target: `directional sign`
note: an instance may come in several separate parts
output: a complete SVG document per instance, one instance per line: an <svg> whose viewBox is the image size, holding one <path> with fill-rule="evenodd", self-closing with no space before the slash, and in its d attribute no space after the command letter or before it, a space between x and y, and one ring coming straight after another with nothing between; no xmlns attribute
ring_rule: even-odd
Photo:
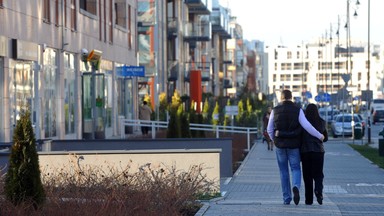
<svg viewBox="0 0 384 216"><path fill-rule="evenodd" d="M330 102L331 98L331 95L327 93L322 93L324 94L320 94L316 96L315 97L315 101L318 102Z"/></svg>
<svg viewBox="0 0 384 216"><path fill-rule="evenodd" d="M117 76L126 77L144 77L145 75L145 70L144 66L121 66L116 68L116 74Z"/></svg>

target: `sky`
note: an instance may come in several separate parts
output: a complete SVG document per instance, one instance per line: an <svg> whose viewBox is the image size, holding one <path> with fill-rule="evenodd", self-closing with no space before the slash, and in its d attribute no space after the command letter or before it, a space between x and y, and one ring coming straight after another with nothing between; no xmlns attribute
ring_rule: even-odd
<svg viewBox="0 0 384 216"><path fill-rule="evenodd" d="M331 31L333 40L337 41L336 31L338 27L338 18L340 21L340 43L346 42L346 30L344 26L347 20L347 0L220 0L221 5L231 9L231 15L237 17L237 22L242 26L243 30L244 38L248 40L259 40L264 41L266 46L279 45L293 46L323 38L329 38ZM350 0L350 18L351 36L352 40L364 42L368 41L368 0L360 0L360 6L356 8L355 4L356 0ZM384 44L384 0L370 0L370 39L371 43L380 44ZM353 15L356 9L358 15L355 19Z"/></svg>

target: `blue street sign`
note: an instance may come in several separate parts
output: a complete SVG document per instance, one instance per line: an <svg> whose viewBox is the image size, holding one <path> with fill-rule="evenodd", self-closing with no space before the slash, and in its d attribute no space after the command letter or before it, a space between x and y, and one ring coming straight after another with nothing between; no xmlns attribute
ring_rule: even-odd
<svg viewBox="0 0 384 216"><path fill-rule="evenodd" d="M330 102L331 96L331 95L327 93L325 93L315 96L315 101L318 102Z"/></svg>
<svg viewBox="0 0 384 216"><path fill-rule="evenodd" d="M322 101L326 102L330 102L331 97L330 94L326 93L324 93L322 98L323 100Z"/></svg>
<svg viewBox="0 0 384 216"><path fill-rule="evenodd" d="M307 91L305 93L305 97L309 99L313 97L312 96L311 92Z"/></svg>
<svg viewBox="0 0 384 216"><path fill-rule="evenodd" d="M116 74L117 76L128 77L144 77L145 75L145 67L143 66L121 66L116 68Z"/></svg>

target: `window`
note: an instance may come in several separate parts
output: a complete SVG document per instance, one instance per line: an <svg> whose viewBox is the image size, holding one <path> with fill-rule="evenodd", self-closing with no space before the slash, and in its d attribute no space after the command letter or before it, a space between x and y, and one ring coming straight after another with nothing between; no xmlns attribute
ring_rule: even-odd
<svg viewBox="0 0 384 216"><path fill-rule="evenodd" d="M294 63L294 70L302 70L303 68L303 63Z"/></svg>
<svg viewBox="0 0 384 216"><path fill-rule="evenodd" d="M59 24L59 0L55 0L55 23L57 27Z"/></svg>
<svg viewBox="0 0 384 216"><path fill-rule="evenodd" d="M109 42L112 43L113 43L113 0L110 0L109 7L109 23L108 21L109 29Z"/></svg>
<svg viewBox="0 0 384 216"><path fill-rule="evenodd" d="M44 135L45 138L52 137L56 137L57 127L57 122L58 124L56 109L57 111L57 105L56 103L57 99L56 94L57 96L57 82L56 84L57 76L57 52L52 49L48 49L44 51L43 59L44 63L43 77L43 81L44 91L43 89L44 98L42 102L43 120L43 126L45 134Z"/></svg>
<svg viewBox="0 0 384 216"><path fill-rule="evenodd" d="M76 0L71 0L71 7L70 5L71 9L71 30L75 31L76 29L77 31L76 16Z"/></svg>
<svg viewBox="0 0 384 216"><path fill-rule="evenodd" d="M281 63L281 70L292 70L292 64L290 63Z"/></svg>
<svg viewBox="0 0 384 216"><path fill-rule="evenodd" d="M323 58L323 54L322 51L319 50L318 53L318 58L321 59Z"/></svg>
<svg viewBox="0 0 384 216"><path fill-rule="evenodd" d="M132 33L131 28L131 7L132 6L128 5L128 49L132 49L132 35L131 31Z"/></svg>
<svg viewBox="0 0 384 216"><path fill-rule="evenodd" d="M81 9L91 14L96 15L97 15L97 0L80 0L80 9Z"/></svg>
<svg viewBox="0 0 384 216"><path fill-rule="evenodd" d="M297 51L297 59L300 59L300 51Z"/></svg>
<svg viewBox="0 0 384 216"><path fill-rule="evenodd" d="M126 29L127 27L127 6L125 0L116 0L115 5L115 24L118 26L122 27Z"/></svg>
<svg viewBox="0 0 384 216"><path fill-rule="evenodd" d="M287 53L287 59L291 59L292 57L292 53L293 52L289 51Z"/></svg>
<svg viewBox="0 0 384 216"><path fill-rule="evenodd" d="M75 74L75 59L73 54L65 53L64 56L64 104L65 120L64 118L65 124L65 134L71 134L75 132L75 121L74 123L75 115L75 83L76 85L75 79L76 75Z"/></svg>
<svg viewBox="0 0 384 216"><path fill-rule="evenodd" d="M48 22L48 23L51 22L50 15L50 0L43 0L43 21Z"/></svg>

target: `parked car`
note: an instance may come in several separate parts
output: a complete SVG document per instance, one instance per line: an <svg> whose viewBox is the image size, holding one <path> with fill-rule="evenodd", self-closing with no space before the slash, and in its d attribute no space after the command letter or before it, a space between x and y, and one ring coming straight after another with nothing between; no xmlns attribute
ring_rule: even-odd
<svg viewBox="0 0 384 216"><path fill-rule="evenodd" d="M358 124L362 126L362 123L359 117L358 118L358 114L354 114L352 119L352 114L348 113L349 114L341 114L337 115L331 125L331 129L333 134L333 137L337 138L339 136L352 136L353 132L352 130L352 126L357 126ZM352 121L353 119L353 123Z"/></svg>
<svg viewBox="0 0 384 216"><path fill-rule="evenodd" d="M362 114L357 114L357 115L359 118L362 124L362 132L364 136L365 133L366 122L365 119L360 115Z"/></svg>
<svg viewBox="0 0 384 216"><path fill-rule="evenodd" d="M384 122L384 109L377 109L373 111L372 118L372 123L375 124L377 122Z"/></svg>
<svg viewBox="0 0 384 216"><path fill-rule="evenodd" d="M319 114L321 118L325 120L325 121L329 123L333 120L336 115L340 113L339 110L335 109L325 108L319 108Z"/></svg>

